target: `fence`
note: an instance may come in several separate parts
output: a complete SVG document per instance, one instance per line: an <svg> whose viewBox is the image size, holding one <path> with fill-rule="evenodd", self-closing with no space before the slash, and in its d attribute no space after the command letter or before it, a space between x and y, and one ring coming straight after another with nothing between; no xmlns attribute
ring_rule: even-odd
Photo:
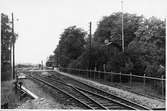
<svg viewBox="0 0 167 111"><path fill-rule="evenodd" d="M128 87L135 89L135 91L138 90L139 92L150 93L150 91L155 91L152 93L156 93L159 94L163 97L165 97L165 86L166 80L163 75L161 78L151 77L146 76L145 73L143 76L135 75L131 74L133 73L128 74L124 74L120 72L121 73L109 72L101 71L97 71L95 67L95 70L85 70L81 69L67 68L59 68L59 70L65 72L79 76L85 78L90 79L96 81L109 82L122 84Z"/></svg>

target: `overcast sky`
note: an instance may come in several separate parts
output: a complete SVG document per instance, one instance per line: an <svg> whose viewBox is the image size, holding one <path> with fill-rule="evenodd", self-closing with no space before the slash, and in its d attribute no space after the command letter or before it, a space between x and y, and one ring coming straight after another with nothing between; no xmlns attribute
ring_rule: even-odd
<svg viewBox="0 0 167 111"><path fill-rule="evenodd" d="M35 63L33 64L40 63L42 59L45 61L48 56L52 54L58 43L60 35L64 29L70 26L75 25L82 28L87 31L89 30L89 22L92 21L93 27L93 33L96 28L98 21L100 21L103 16L107 16L115 12L121 11L121 0L0 0L0 11L11 16L11 12L15 13L14 14L15 19L15 30L19 35L18 39L16 42L16 62L19 63ZM164 19L166 15L165 11L167 11L167 0L124 0L124 12L133 13L139 15L143 15L146 17L155 16L159 18ZM17 17L20 21L16 21Z"/></svg>

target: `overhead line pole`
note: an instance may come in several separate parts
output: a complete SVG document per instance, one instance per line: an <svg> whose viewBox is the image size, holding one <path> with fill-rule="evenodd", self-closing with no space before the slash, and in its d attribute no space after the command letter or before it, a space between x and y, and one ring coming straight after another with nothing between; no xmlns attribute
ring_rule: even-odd
<svg viewBox="0 0 167 111"><path fill-rule="evenodd" d="M89 70L91 66L91 37L92 39L91 35L92 37L91 33L92 23L90 21L90 26L89 30L90 28L89 41Z"/></svg>
<svg viewBox="0 0 167 111"><path fill-rule="evenodd" d="M123 21L124 23L123 18L123 0L121 0L121 4L122 14L122 50L124 53L124 28Z"/></svg>
<svg viewBox="0 0 167 111"><path fill-rule="evenodd" d="M12 55L12 50L13 46L12 48L13 44L10 44L10 57L9 55L10 59L10 68L11 74L10 72L11 76L10 76L12 80L13 77L13 63L12 59L13 53Z"/></svg>
<svg viewBox="0 0 167 111"><path fill-rule="evenodd" d="M12 33L13 37L12 35L13 39L12 41L13 43L13 68L12 73L13 71L13 79L15 79L15 41L14 28L14 21L13 12L12 14Z"/></svg>

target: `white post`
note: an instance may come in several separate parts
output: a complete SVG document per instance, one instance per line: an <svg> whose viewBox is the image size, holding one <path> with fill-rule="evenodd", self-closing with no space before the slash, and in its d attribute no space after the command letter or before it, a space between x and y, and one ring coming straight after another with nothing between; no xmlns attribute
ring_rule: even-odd
<svg viewBox="0 0 167 111"><path fill-rule="evenodd" d="M87 68L87 78L89 78L89 70Z"/></svg>
<svg viewBox="0 0 167 111"><path fill-rule="evenodd" d="M110 77L112 83L113 81L112 82L113 78L112 71L111 72L111 76Z"/></svg>
<svg viewBox="0 0 167 111"><path fill-rule="evenodd" d="M94 69L94 81L96 78L96 66Z"/></svg>
<svg viewBox="0 0 167 111"><path fill-rule="evenodd" d="M121 71L120 73L120 84L121 82Z"/></svg>
<svg viewBox="0 0 167 111"><path fill-rule="evenodd" d="M130 88L132 85L132 73L130 73Z"/></svg>
<svg viewBox="0 0 167 111"><path fill-rule="evenodd" d="M164 87L163 80L163 76L162 74L161 78L162 90L162 97L164 94Z"/></svg>
<svg viewBox="0 0 167 111"><path fill-rule="evenodd" d="M103 64L103 68L104 72L106 71L105 66L105 64Z"/></svg>
<svg viewBox="0 0 167 111"><path fill-rule="evenodd" d="M105 68L105 64L103 64L103 68L104 72L103 74L104 78L105 81L106 76L105 78L106 73L105 75L106 69Z"/></svg>
<svg viewBox="0 0 167 111"><path fill-rule="evenodd" d="M143 83L144 90L145 92L145 73L144 75L144 85Z"/></svg>

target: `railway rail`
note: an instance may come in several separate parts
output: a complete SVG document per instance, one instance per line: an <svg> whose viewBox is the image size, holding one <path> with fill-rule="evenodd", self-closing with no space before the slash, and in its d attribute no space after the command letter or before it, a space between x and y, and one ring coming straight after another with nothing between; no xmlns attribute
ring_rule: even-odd
<svg viewBox="0 0 167 111"><path fill-rule="evenodd" d="M36 77L28 75L29 77L35 80L37 80L43 83L44 83L49 86L55 89L60 91L64 94L70 97L71 98L72 98L81 104L84 105L85 108L88 109L105 109L97 103L96 102L85 95L74 92L74 90L69 88L68 89L66 85L65 87L61 85L61 86L58 87L58 84L53 82L53 81L50 80L45 78L45 79L41 77Z"/></svg>
<svg viewBox="0 0 167 111"><path fill-rule="evenodd" d="M51 80L52 79L52 81L55 81L55 83L60 83L68 86L71 87L77 91L81 93L94 101L98 104L102 106L104 110L105 109L135 109L135 108L119 102L105 97L101 95L97 94L93 92L87 91L89 90L82 89L76 86L74 86L71 84L67 83L63 81L59 81L54 79L51 77L52 78L47 77L47 78ZM89 102L88 104L90 104ZM97 101L99 102L96 102Z"/></svg>
<svg viewBox="0 0 167 111"><path fill-rule="evenodd" d="M84 103L72 95L65 91L57 87L53 84L51 84L51 83L44 80L40 78L31 76L32 75L27 75L28 77L36 81L44 83L44 84L49 86L55 90L59 91L60 92L66 96L68 96L68 97L73 99L79 103L80 105L81 103L83 108L84 107L86 109L92 109L90 106Z"/></svg>
<svg viewBox="0 0 167 111"><path fill-rule="evenodd" d="M136 110L140 109L145 110L149 110L149 109L143 106L138 105L129 101L122 100L122 98L116 97L115 96L108 93L100 89L98 89L82 82L77 80L73 80L72 78L69 78L58 75L58 76L52 73L53 74L49 76L45 76L45 77L39 74L37 76L37 74L29 76L34 79L38 79L40 81L50 86L63 91L67 94L69 93L71 97L76 98L74 99L78 101L89 109L119 109L132 110Z"/></svg>
<svg viewBox="0 0 167 111"><path fill-rule="evenodd" d="M95 97L93 98L92 98L87 94L84 93L84 92L77 88L71 86L71 85L65 83L64 82L62 86L62 82L58 81L60 82L55 82L54 79L51 79L39 77L39 75L35 77L36 76L32 76L28 75L32 78L35 79L37 79L42 82L52 87L58 89L56 90L60 90L67 95L67 94L69 95L76 100L87 107L89 109L104 109L102 110L110 109L106 107L99 103L95 100ZM117 108L113 108L116 109L132 109L131 107L123 106L125 107L120 107L120 105L118 106L117 104ZM98 97L96 97L96 98L100 98Z"/></svg>
<svg viewBox="0 0 167 111"><path fill-rule="evenodd" d="M79 80L64 76L56 72L56 75L55 72L48 72L53 74L52 75L50 78L53 78L58 79L58 78L63 81L73 84L75 86L77 86L81 88L95 93L103 96L107 98L109 98L118 102L126 105L129 106L133 107L134 109L145 110L150 110L150 109L146 107L133 102L117 96L105 91L101 89L85 83Z"/></svg>

